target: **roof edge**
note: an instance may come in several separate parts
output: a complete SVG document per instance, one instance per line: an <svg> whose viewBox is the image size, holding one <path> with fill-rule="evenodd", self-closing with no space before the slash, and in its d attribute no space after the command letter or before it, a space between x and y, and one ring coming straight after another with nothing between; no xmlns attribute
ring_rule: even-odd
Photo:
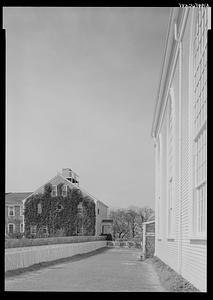
<svg viewBox="0 0 213 300"><path fill-rule="evenodd" d="M160 108L161 106L162 100L161 96L165 81L170 55L170 51L172 46L173 38L173 31L172 22L177 16L179 11L179 7L173 7L171 10L168 25L167 34L166 39L164 53L161 68L160 76L157 94L155 107L153 119L151 133L151 135L154 139L156 136L156 130L158 125L159 119Z"/></svg>

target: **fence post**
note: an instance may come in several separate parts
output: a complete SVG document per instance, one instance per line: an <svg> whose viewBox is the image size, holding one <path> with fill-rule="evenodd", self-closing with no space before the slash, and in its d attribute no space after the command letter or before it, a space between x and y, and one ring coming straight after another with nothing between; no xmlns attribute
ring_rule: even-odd
<svg viewBox="0 0 213 300"><path fill-rule="evenodd" d="M142 260L144 260L146 256L145 250L146 251L145 245L146 239L146 225L147 224L143 223L143 237L142 252Z"/></svg>

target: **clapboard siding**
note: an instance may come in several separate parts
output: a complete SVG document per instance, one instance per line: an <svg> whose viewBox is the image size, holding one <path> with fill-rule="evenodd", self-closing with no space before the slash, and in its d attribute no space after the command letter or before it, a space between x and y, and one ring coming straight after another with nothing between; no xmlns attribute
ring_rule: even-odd
<svg viewBox="0 0 213 300"><path fill-rule="evenodd" d="M156 255L201 291L206 291L206 245L205 241L193 240L192 237L192 178L193 174L192 163L192 137L190 129L191 124L190 109L191 94L190 89L190 73L191 53L190 44L192 28L193 15L193 11L190 9L184 29L184 33L182 39L182 56L178 57L171 83L169 88L173 88L174 93L175 111L175 142L174 181L175 185L174 198L174 229L173 240L169 240L167 236L168 217L167 196L167 182L166 178L167 162L167 156L166 152L167 146L166 132L167 128L166 123L166 118L167 114L164 114L164 118L159 132L162 136L163 145L161 150L163 159L162 168L166 168L162 172L163 178L161 181L161 198L164 198L161 202L161 212L160 216L162 225L161 241L156 237ZM179 114L181 114L181 141L179 138ZM181 78L179 70L179 59L181 59L182 73ZM179 112L179 104L180 99L182 107L181 112ZM180 84L182 84L181 89L181 96L179 93ZM156 213L156 223L159 216ZM164 85L168 84L169 78L167 78L167 82ZM157 162L157 156L156 154L156 164Z"/></svg>

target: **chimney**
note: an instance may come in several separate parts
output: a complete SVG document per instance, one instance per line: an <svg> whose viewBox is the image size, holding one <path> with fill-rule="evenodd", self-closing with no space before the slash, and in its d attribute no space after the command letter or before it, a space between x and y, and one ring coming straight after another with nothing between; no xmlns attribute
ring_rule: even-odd
<svg viewBox="0 0 213 300"><path fill-rule="evenodd" d="M67 180L71 181L72 175L72 170L69 168L63 168L62 171L62 176L66 178Z"/></svg>
<svg viewBox="0 0 213 300"><path fill-rule="evenodd" d="M78 187L79 185L79 176L69 168L63 168L62 171L62 176L64 177L71 182L77 185Z"/></svg>

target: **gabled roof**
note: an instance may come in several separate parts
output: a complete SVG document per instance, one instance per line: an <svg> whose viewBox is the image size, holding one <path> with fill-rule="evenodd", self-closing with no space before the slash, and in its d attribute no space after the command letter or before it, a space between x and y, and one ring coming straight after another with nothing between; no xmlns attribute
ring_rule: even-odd
<svg viewBox="0 0 213 300"><path fill-rule="evenodd" d="M58 174L46 182L42 186L35 190L32 194L36 194L40 192L44 187L46 184L50 183L57 178L60 178L60 181L66 183L71 189L74 188L79 189L82 193L84 197L86 196L90 198L97 204L98 201L108 208L108 206L104 203L101 201L97 199L92 195L90 194L85 190L81 187L78 186L71 182L65 177L60 174Z"/></svg>
<svg viewBox="0 0 213 300"><path fill-rule="evenodd" d="M32 192L21 192L19 193L6 193L5 198L5 202L7 206L7 204L12 205L20 205L24 204L21 202L26 198L32 194Z"/></svg>

